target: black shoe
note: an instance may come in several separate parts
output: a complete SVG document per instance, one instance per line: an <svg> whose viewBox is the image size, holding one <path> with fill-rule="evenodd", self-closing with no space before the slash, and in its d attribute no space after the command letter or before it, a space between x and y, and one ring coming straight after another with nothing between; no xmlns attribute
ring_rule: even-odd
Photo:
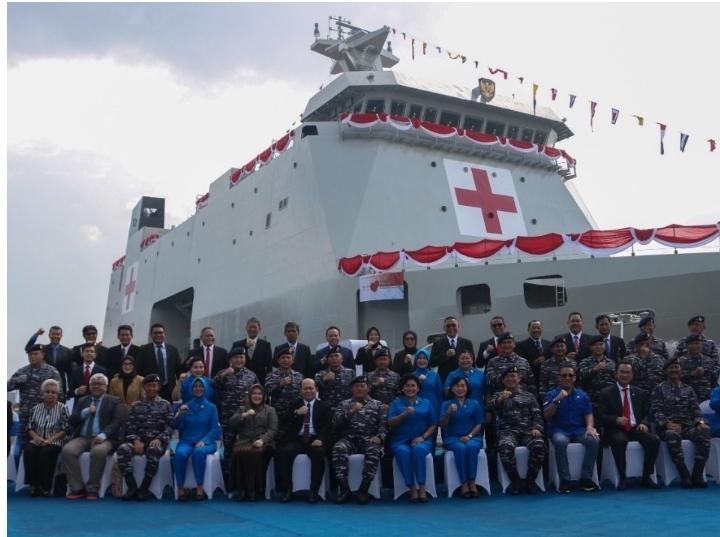
<svg viewBox="0 0 720 537"><path fill-rule="evenodd" d="M358 492L356 499L356 503L359 505L365 505L369 503L369 497L368 493L363 491L364 492Z"/></svg>
<svg viewBox="0 0 720 537"><path fill-rule="evenodd" d="M588 492L595 492L599 490L599 487L592 480L587 478L584 478L580 480L580 487L583 491Z"/></svg>
<svg viewBox="0 0 720 537"><path fill-rule="evenodd" d="M649 489L654 489L654 490L662 488L660 487L662 486L653 481L649 475L647 475L642 477L640 484L641 487Z"/></svg>
<svg viewBox="0 0 720 537"><path fill-rule="evenodd" d="M559 492L564 494L570 492L570 482L565 480L561 480L559 488Z"/></svg>
<svg viewBox="0 0 720 537"><path fill-rule="evenodd" d="M147 501L148 497L149 497L149 493L148 489L142 488L139 488L135 497L136 501L142 502Z"/></svg>
<svg viewBox="0 0 720 537"><path fill-rule="evenodd" d="M125 501L130 501L135 500L138 492L138 488L128 488L128 490L122 496L122 500Z"/></svg>
<svg viewBox="0 0 720 537"><path fill-rule="evenodd" d="M341 492L335 500L334 503L337 504L342 504L349 503L351 500L351 493L348 489L347 491Z"/></svg>
<svg viewBox="0 0 720 537"><path fill-rule="evenodd" d="M237 502L243 502L247 500L246 492L243 488L243 490L239 490L235 498L236 503Z"/></svg>
<svg viewBox="0 0 720 537"><path fill-rule="evenodd" d="M252 502L256 502L258 500L258 496L257 492L253 490L248 493L248 501Z"/></svg>
<svg viewBox="0 0 720 537"><path fill-rule="evenodd" d="M288 503L292 501L294 497L293 493L291 490L287 490L284 494L281 500L281 503Z"/></svg>
<svg viewBox="0 0 720 537"><path fill-rule="evenodd" d="M518 480L513 480L510 485L509 490L509 494L512 495L519 495L521 492L522 487L521 486L521 482L518 478Z"/></svg>
<svg viewBox="0 0 720 537"><path fill-rule="evenodd" d="M526 479L526 484L525 486L527 494L534 495L538 493L539 489L539 488L535 480L530 480L530 478Z"/></svg>
<svg viewBox="0 0 720 537"><path fill-rule="evenodd" d="M618 484L616 488L616 490L623 491L627 489L627 479L625 478L620 478Z"/></svg>
<svg viewBox="0 0 720 537"><path fill-rule="evenodd" d="M313 491L311 491L308 496L308 500L307 500L309 504L313 504L318 503L319 499L319 496L317 492Z"/></svg>
<svg viewBox="0 0 720 537"><path fill-rule="evenodd" d="M692 485L696 488L707 488L707 482L702 478L704 477L693 477L692 480Z"/></svg>
<svg viewBox="0 0 720 537"><path fill-rule="evenodd" d="M199 492L201 493L196 493L195 500L199 502L202 501L204 501L208 499L208 497L205 492Z"/></svg>
<svg viewBox="0 0 720 537"><path fill-rule="evenodd" d="M693 468L692 475L692 483L694 487L699 488L707 488L707 484L704 478L705 468L705 463L700 463L696 461Z"/></svg>

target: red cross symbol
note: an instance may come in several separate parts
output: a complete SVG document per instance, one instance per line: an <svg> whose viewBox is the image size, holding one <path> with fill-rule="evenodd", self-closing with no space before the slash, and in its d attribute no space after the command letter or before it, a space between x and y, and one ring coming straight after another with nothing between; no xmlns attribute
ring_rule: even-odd
<svg viewBox="0 0 720 537"><path fill-rule="evenodd" d="M461 205L480 208L481 210L486 229L488 233L502 234L502 229L497 214L498 211L517 213L518 211L513 197L505 195L495 194L492 191L488 175L485 170L472 168L472 173L475 186L475 190L459 188L455 188L458 204Z"/></svg>
<svg viewBox="0 0 720 537"><path fill-rule="evenodd" d="M129 282L125 287L124 294L126 298L126 304L125 311L129 310L130 306L130 301L131 297L135 290L136 284L136 280L134 276L134 267L132 267Z"/></svg>

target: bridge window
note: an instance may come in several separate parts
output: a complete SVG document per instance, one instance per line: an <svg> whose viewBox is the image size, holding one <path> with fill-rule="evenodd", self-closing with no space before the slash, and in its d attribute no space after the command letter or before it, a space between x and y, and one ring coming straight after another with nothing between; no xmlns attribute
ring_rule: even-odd
<svg viewBox="0 0 720 537"><path fill-rule="evenodd" d="M426 108L425 111L424 117L424 121L432 122L436 122L438 110L433 108Z"/></svg>
<svg viewBox="0 0 720 537"><path fill-rule="evenodd" d="M485 132L492 135L499 136L503 136L505 129L505 124L500 122L492 121L488 121L486 125Z"/></svg>
<svg viewBox="0 0 720 537"><path fill-rule="evenodd" d="M454 127L458 127L460 119L460 115L456 113L447 111L443 111L440 116L440 124L446 126Z"/></svg>
<svg viewBox="0 0 720 537"><path fill-rule="evenodd" d="M271 224L271 221L272 213L267 213L266 218L265 229L269 228Z"/></svg>
<svg viewBox="0 0 720 537"><path fill-rule="evenodd" d="M421 118L422 110L422 106L420 105L415 104L411 104L409 110L409 112L408 117L412 119L419 119Z"/></svg>
<svg viewBox="0 0 720 537"><path fill-rule="evenodd" d="M491 310L491 302L490 289L487 284L478 284L469 286L461 287L457 290L457 295L459 296L460 310L463 315L473 315L486 313Z"/></svg>
<svg viewBox="0 0 720 537"><path fill-rule="evenodd" d="M547 133L540 131L536 131L533 141L533 143L540 145L545 145L545 144L547 140Z"/></svg>
<svg viewBox="0 0 720 537"><path fill-rule="evenodd" d="M375 114L383 113L385 109L385 99L368 99L366 107L366 113L377 113Z"/></svg>
<svg viewBox="0 0 720 537"><path fill-rule="evenodd" d="M523 128L521 140L527 142L532 142L534 130L526 128L524 130Z"/></svg>
<svg viewBox="0 0 720 537"><path fill-rule="evenodd" d="M567 302L567 292L564 283L564 278L560 275L550 275L530 278L523 283L524 296L526 304L529 308L534 309L558 307L564 306Z"/></svg>
<svg viewBox="0 0 720 537"><path fill-rule="evenodd" d="M514 139L518 139L519 131L519 127L514 125L510 125L508 128L507 137L510 138Z"/></svg>
<svg viewBox="0 0 720 537"><path fill-rule="evenodd" d="M463 127L464 129L478 132L482 132L484 120L480 118L470 116L466 116L464 120Z"/></svg>
<svg viewBox="0 0 720 537"><path fill-rule="evenodd" d="M391 104L391 108L390 113L391 115L404 116L405 113L406 103L401 101L397 101L393 100Z"/></svg>

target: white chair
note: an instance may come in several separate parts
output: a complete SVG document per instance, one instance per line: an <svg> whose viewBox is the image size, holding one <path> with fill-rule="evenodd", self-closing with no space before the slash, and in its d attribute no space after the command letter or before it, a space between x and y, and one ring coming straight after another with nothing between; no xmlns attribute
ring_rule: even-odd
<svg viewBox="0 0 720 537"><path fill-rule="evenodd" d="M107 456L104 469L101 478L99 486L98 495L100 498L104 498L106 490L112 484L112 473L115 462L115 454ZM81 472L81 476L84 483L87 483L89 479L90 467L90 452L85 452L80 455L79 461ZM70 493L70 488L68 484L67 492ZM59 458L62 459L62 454Z"/></svg>
<svg viewBox="0 0 720 537"><path fill-rule="evenodd" d="M642 477L644 466L644 449L640 443L636 441L628 442L626 450L626 477ZM620 476L610 447L606 447L603 451L602 467L600 481L608 480L617 488L620 480ZM653 481L657 482L657 478L655 473L652 474Z"/></svg>
<svg viewBox="0 0 720 537"><path fill-rule="evenodd" d="M16 436L11 436L10 452L7 459L7 481L16 481L17 477L17 471L18 469L16 465L14 455L14 451L16 440Z"/></svg>
<svg viewBox="0 0 720 537"><path fill-rule="evenodd" d="M710 407L710 403L709 399L699 403L699 405L701 412L708 423L712 423L712 420L716 412Z"/></svg>
<svg viewBox="0 0 720 537"><path fill-rule="evenodd" d="M275 491L276 487L275 466L275 462L273 458L269 464L266 472L266 476L265 495L266 500L270 500Z"/></svg>
<svg viewBox="0 0 720 537"><path fill-rule="evenodd" d="M362 474L365 456L362 454L353 454L348 456L348 465L349 469L348 476L348 483L351 491L356 491L360 486L362 482ZM369 489L369 493L375 498L380 499L381 465L379 464L374 478Z"/></svg>
<svg viewBox="0 0 720 537"><path fill-rule="evenodd" d="M675 479L679 477L679 473L676 466L671 459L668 447L666 442L662 440L656 466L656 474L661 477L665 485L669 486ZM689 440L682 440L682 448L684 457L684 461L689 471L692 471L694 465L695 447L694 443Z"/></svg>
<svg viewBox="0 0 720 537"><path fill-rule="evenodd" d="M448 498L452 497L454 491L461 486L453 452L447 449L444 456L444 477ZM485 449L481 449L478 454L478 462L476 478L476 485L481 487L487 491L488 495L491 495L491 491L489 479L488 463Z"/></svg>
<svg viewBox="0 0 720 537"><path fill-rule="evenodd" d="M580 480L582 473L582 464L586 449L584 445L580 443L569 443L567 449L567 454L571 480ZM554 446L552 442L549 443L549 476L556 489L559 490L560 484L560 478L557 469ZM593 473L592 480L596 485L600 486L597 470L596 462L593 466Z"/></svg>
<svg viewBox="0 0 720 537"><path fill-rule="evenodd" d="M165 487L169 487L173 488L174 483L173 474L170 456L170 451L166 450L165 454L160 458L158 469L150 484L149 491L153 493L156 498L160 499L162 498ZM147 459L145 455L136 455L132 457L133 473L136 482L139 487L144 478L144 473ZM123 493L127 493L127 485L123 478Z"/></svg>
<svg viewBox="0 0 720 537"><path fill-rule="evenodd" d="M527 476L530 452L528 448L524 446L517 446L514 451L518 473L521 479L525 479ZM497 460L498 474L500 484L502 488L502 493L505 494L507 488L511 482L498 454ZM535 482L540 489L544 492L545 490L543 474L541 469L536 477Z"/></svg>
<svg viewBox="0 0 720 537"><path fill-rule="evenodd" d="M25 485L25 474L24 455L24 451L21 455L18 466L17 475L15 483L15 492L18 492L29 485ZM55 476L57 476L59 472L61 463L61 459L58 455L58 458L53 478L53 489L49 492L53 493L54 489Z"/></svg>
<svg viewBox="0 0 720 537"><path fill-rule="evenodd" d="M311 459L305 454L298 454L294 460L292 472L293 492L310 490L311 476ZM275 464L273 459L269 465L266 474L266 488L265 497L269 500L275 491ZM329 486L329 467L326 459L324 475L318 493L320 497L324 500Z"/></svg>
<svg viewBox="0 0 720 537"><path fill-rule="evenodd" d="M705 470L705 474L712 476L715 480L716 484L720 484L720 438L711 438L709 455Z"/></svg>
<svg viewBox="0 0 720 537"><path fill-rule="evenodd" d="M209 499L213 498L215 490L219 488L224 494L226 491L220 460L220 446L221 442L217 441L218 448L213 454L207 455L205 468L203 488ZM192 460L190 457L187 462L186 474L184 487L187 489L197 488L197 484L192 467ZM177 499L178 495L177 482L174 487L175 498Z"/></svg>
<svg viewBox="0 0 720 537"><path fill-rule="evenodd" d="M425 489L428 494L435 498L437 497L433 458L432 453L426 455L426 478ZM396 500L403 494L410 489L405 485L404 478L397 463L395 458L393 458L393 471L394 493L394 499ZM415 480L415 484L417 487L417 480Z"/></svg>

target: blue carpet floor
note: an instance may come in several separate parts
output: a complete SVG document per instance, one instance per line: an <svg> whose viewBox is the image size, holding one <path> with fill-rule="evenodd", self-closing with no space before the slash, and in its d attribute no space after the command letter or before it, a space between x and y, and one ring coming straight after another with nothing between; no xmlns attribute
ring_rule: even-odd
<svg viewBox="0 0 720 537"><path fill-rule="evenodd" d="M437 535L441 537L484 535L496 537L524 537L557 536L561 534L624 537L671 536L714 537L720 534L720 485L711 484L708 489L681 490L678 484L655 491L649 491L631 486L626 492L616 492L607 482L601 492L558 495L553 489L535 496L507 497L494 488L491 496L484 495L475 500L439 497L426 504L411 504L404 498L393 502L390 490L384 489L382 499L364 507L353 504L335 506L331 501L309 506L300 493L293 503L282 504L277 500L238 504L219 493L211 501L176 503L168 489L163 500L128 504L110 496L92 503L85 500L70 501L60 498L29 498L26 489L17 494L9 483L7 493L7 535L20 537L61 535L97 537L100 532L115 537L146 535L201 535L205 537L226 537L232 534L267 537L315 537Z"/></svg>

